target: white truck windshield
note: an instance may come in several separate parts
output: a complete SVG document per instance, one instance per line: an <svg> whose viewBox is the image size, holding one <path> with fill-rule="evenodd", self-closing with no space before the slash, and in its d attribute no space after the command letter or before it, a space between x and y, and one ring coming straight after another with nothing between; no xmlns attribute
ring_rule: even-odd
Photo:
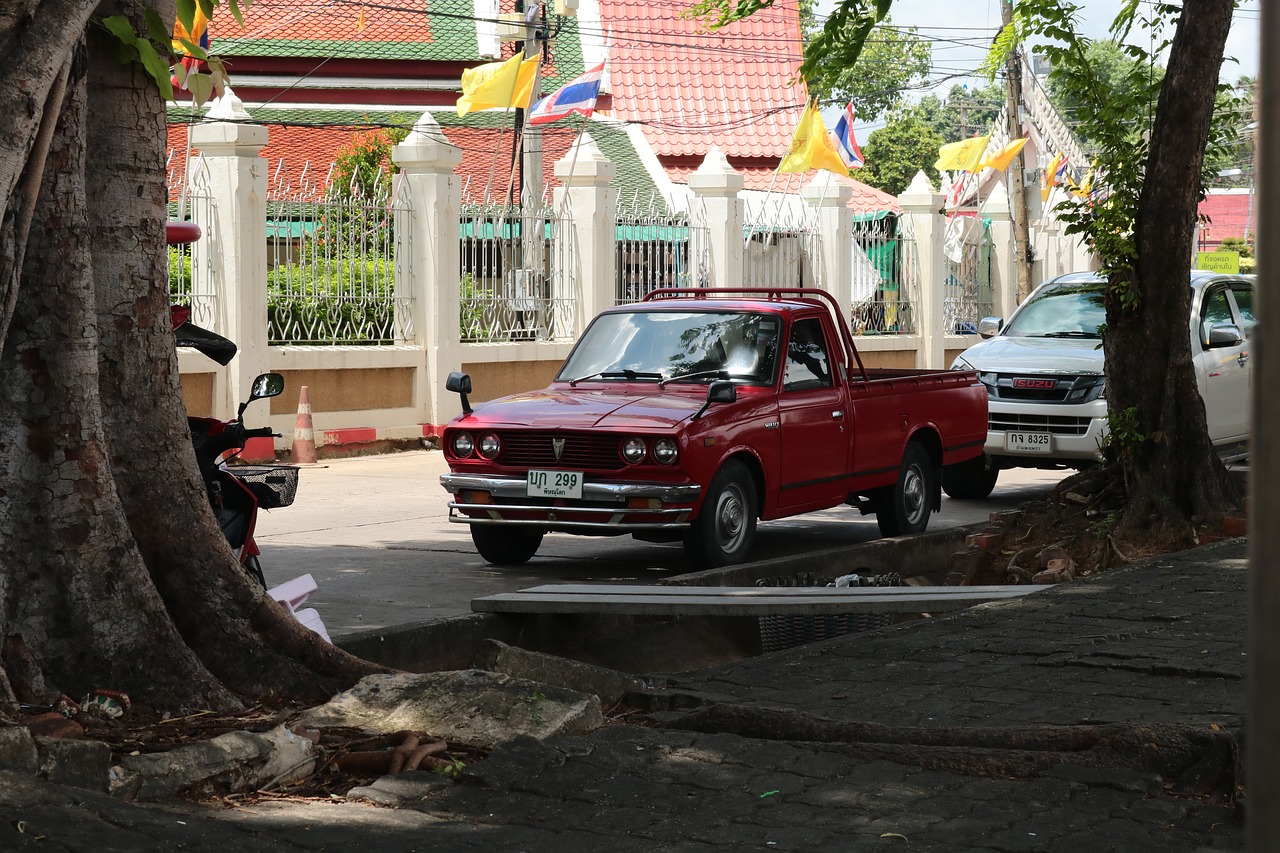
<svg viewBox="0 0 1280 853"><path fill-rule="evenodd" d="M1021 309L1001 334L1013 337L1067 337L1100 338L1099 329L1106 321L1102 285L1096 284L1078 285L1062 285L1044 290Z"/></svg>

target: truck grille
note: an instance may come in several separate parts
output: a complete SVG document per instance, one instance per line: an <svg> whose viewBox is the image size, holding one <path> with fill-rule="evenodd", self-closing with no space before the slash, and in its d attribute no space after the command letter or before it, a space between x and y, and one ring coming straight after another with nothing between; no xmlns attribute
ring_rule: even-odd
<svg viewBox="0 0 1280 853"><path fill-rule="evenodd" d="M1015 431L1046 432L1056 435L1067 436L1082 436L1087 434L1091 420L1087 417L1033 415L1027 414L1014 414L991 412L989 416L989 431Z"/></svg>
<svg viewBox="0 0 1280 853"><path fill-rule="evenodd" d="M515 467L576 469L613 471L625 467L619 449L619 439L616 435L541 431L504 431L499 433L502 443L502 450L496 462ZM565 443L557 460L552 439L562 439Z"/></svg>
<svg viewBox="0 0 1280 853"><path fill-rule="evenodd" d="M1018 374L996 374L993 383L987 379L990 398L1001 400L1046 403L1083 403L1096 399L1103 389L1104 377L1095 374L1071 375Z"/></svg>

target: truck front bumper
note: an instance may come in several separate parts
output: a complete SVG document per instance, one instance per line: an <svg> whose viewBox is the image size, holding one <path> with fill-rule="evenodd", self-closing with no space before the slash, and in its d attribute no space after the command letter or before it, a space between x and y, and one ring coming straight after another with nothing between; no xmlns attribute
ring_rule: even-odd
<svg viewBox="0 0 1280 853"><path fill-rule="evenodd" d="M449 504L449 520L457 523L519 525L568 532L624 533L635 531L687 528L701 491L698 484L583 482L581 500L528 498L526 480L513 477L465 474L446 474L441 476L441 485L455 497Z"/></svg>
<svg viewBox="0 0 1280 853"><path fill-rule="evenodd" d="M1101 448L1107 434L1107 402L1103 399L1083 404L1069 405L1049 403L1015 403L990 400L988 410L989 427L985 450L987 455L996 459L1002 467L1052 467L1064 465L1074 467L1101 461ZM1050 444L1047 452L1030 452L1018 449L1012 444L1013 433L1026 435L1049 433Z"/></svg>

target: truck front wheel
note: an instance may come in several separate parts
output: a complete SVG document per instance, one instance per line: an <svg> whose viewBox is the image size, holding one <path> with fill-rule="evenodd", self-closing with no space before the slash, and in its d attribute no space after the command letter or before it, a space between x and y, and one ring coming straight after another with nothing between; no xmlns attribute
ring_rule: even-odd
<svg viewBox="0 0 1280 853"><path fill-rule="evenodd" d="M536 554L544 534L541 530L501 525L490 525L472 524L470 530L473 542L479 554L487 561L493 564L503 566L513 566L525 564Z"/></svg>
<svg viewBox="0 0 1280 853"><path fill-rule="evenodd" d="M724 464L711 481L699 514L685 537L684 548L690 562L699 569L714 568L741 562L749 552L756 528L757 514L755 485L750 474L741 462L730 460Z"/></svg>
<svg viewBox="0 0 1280 853"><path fill-rule="evenodd" d="M974 459L944 468L941 477L941 485L944 492L953 499L978 500L988 497L996 484L999 472L998 468L990 464L985 454Z"/></svg>
<svg viewBox="0 0 1280 853"><path fill-rule="evenodd" d="M878 490L873 499L879 530L883 536L898 536L922 532L926 529L932 510L937 488L937 476L935 467L930 456L923 446L913 440L905 449L898 479L895 485Z"/></svg>

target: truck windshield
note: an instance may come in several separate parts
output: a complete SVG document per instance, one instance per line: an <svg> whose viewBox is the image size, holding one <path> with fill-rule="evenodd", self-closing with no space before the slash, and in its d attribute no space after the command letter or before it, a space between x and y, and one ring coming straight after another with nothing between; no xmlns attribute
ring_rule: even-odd
<svg viewBox="0 0 1280 853"><path fill-rule="evenodd" d="M1014 337L1100 338L1099 329L1105 322L1102 284L1086 284L1062 285L1044 290L1021 308L1002 334Z"/></svg>
<svg viewBox="0 0 1280 853"><path fill-rule="evenodd" d="M773 385L776 376L777 344L782 319L774 314L709 312L636 311L604 314L593 321L556 377L556 381L675 381L704 382L719 378L736 380L749 385Z"/></svg>

